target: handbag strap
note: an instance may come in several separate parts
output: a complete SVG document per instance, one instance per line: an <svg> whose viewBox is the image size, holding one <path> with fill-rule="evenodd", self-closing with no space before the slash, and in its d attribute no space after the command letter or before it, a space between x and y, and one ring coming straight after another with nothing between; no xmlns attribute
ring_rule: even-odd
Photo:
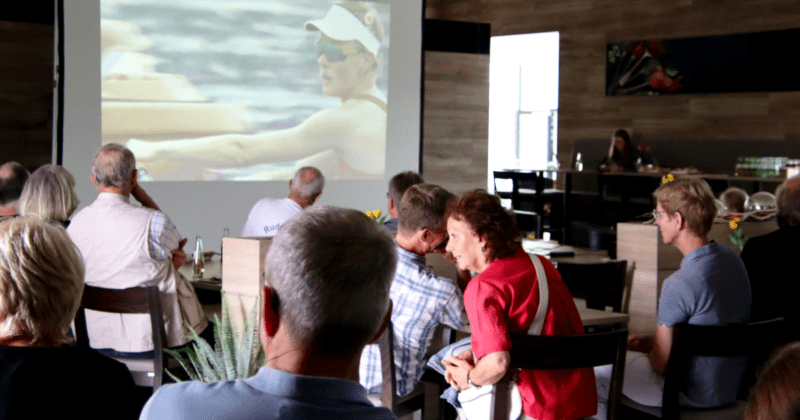
<svg viewBox="0 0 800 420"><path fill-rule="evenodd" d="M534 335L541 335L549 304L549 293L548 282L545 270L538 255L532 255L531 259L535 267L539 292L539 305L533 322L529 330L529 334Z"/></svg>

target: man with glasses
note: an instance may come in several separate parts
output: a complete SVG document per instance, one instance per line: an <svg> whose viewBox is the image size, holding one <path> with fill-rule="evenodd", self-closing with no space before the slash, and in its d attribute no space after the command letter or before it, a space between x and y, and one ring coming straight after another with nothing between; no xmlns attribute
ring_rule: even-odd
<svg viewBox="0 0 800 420"><path fill-rule="evenodd" d="M394 304L392 316L397 395L403 396L412 392L419 382L425 370L425 356L436 327L441 323L456 330L466 324L464 313L463 294L455 280L444 277L438 277L426 266L425 255L443 248L447 244L446 223L446 206L455 196L439 186L428 184L419 184L410 187L403 196L399 208L399 224L396 239L398 258L397 270L391 287L390 296ZM382 375L380 352L378 345L369 345L363 352L360 365L360 383L372 393L381 393Z"/></svg>
<svg viewBox="0 0 800 420"><path fill-rule="evenodd" d="M315 45L323 92L327 96L338 97L342 100L339 107L318 112L297 126L289 129L253 134L230 134L196 139L153 142L130 140L127 145L134 153L140 163L154 179L188 180L203 179L216 179L227 176L223 169L246 167L263 163L296 161L295 165L284 169L273 169L237 177L237 179L290 179L297 169L304 166L315 166L332 179L382 179L385 165L387 100L376 84L381 46L384 36L383 27L375 10L365 2L341 0L334 4L324 18L306 22L305 29L321 31Z"/></svg>
<svg viewBox="0 0 800 420"><path fill-rule="evenodd" d="M629 337L623 392L625 396L642 405L660 407L662 401L664 378L673 338L673 327L680 323L715 326L746 323L750 319L751 301L750 283L744 264L733 249L709 240L708 236L716 211L713 195L707 183L702 179L689 177L676 179L660 186L654 193L658 205L653 213L664 243L674 245L684 255L680 269L664 280L659 300L655 336L633 335ZM735 400L746 365L746 357L722 357L698 356L691 360L686 382L680 394L680 405L692 407L716 407L725 405ZM611 366L595 368L599 402L597 419L604 418L611 374Z"/></svg>

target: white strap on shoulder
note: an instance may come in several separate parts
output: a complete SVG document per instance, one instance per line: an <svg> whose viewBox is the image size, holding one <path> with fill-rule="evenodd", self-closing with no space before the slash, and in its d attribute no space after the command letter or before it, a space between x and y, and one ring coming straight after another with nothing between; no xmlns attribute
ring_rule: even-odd
<svg viewBox="0 0 800 420"><path fill-rule="evenodd" d="M536 335L541 335L545 319L549 305L549 291L546 273L538 255L532 255L531 258L536 270L537 280L540 298L538 308L533 322L529 330L529 334Z"/></svg>

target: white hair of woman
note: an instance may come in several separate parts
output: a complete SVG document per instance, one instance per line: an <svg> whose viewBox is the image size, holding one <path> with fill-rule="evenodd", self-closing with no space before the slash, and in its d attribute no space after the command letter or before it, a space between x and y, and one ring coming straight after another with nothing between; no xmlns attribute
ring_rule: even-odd
<svg viewBox="0 0 800 420"><path fill-rule="evenodd" d="M78 308L84 285L84 265L79 252L62 227L50 224L40 218L23 216L0 221L0 337L14 337L27 340L32 344L58 344L72 341L67 335L69 326Z"/></svg>
<svg viewBox="0 0 800 420"><path fill-rule="evenodd" d="M136 168L136 161L132 152L127 148L119 144L113 143L109 143L99 148L94 154L92 164L92 174L96 183L100 185L111 187L123 188L130 185L133 173Z"/></svg>
<svg viewBox="0 0 800 420"><path fill-rule="evenodd" d="M367 344L377 332L389 307L389 291L397 263L395 244L379 224L359 211L326 206L313 206L294 216L281 226L273 240L265 260L266 283L277 296L272 303L294 340L308 348L326 355L343 355Z"/></svg>
<svg viewBox="0 0 800 420"><path fill-rule="evenodd" d="M75 184L75 179L66 169L59 165L45 164L32 173L24 187L19 202L19 215L35 215L45 220L63 222L67 221L79 204L79 200L74 190Z"/></svg>

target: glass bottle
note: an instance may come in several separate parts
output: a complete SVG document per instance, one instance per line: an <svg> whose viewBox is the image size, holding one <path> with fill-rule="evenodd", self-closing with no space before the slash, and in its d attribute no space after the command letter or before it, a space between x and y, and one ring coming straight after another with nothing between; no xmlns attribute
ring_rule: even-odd
<svg viewBox="0 0 800 420"><path fill-rule="evenodd" d="M579 151L576 155L575 169L579 171L583 171L583 167L582 156L580 152Z"/></svg>
<svg viewBox="0 0 800 420"><path fill-rule="evenodd" d="M203 246L201 237L198 235L196 238L196 243L194 252L193 257L193 279L199 279L203 278L204 270L204 265Z"/></svg>

